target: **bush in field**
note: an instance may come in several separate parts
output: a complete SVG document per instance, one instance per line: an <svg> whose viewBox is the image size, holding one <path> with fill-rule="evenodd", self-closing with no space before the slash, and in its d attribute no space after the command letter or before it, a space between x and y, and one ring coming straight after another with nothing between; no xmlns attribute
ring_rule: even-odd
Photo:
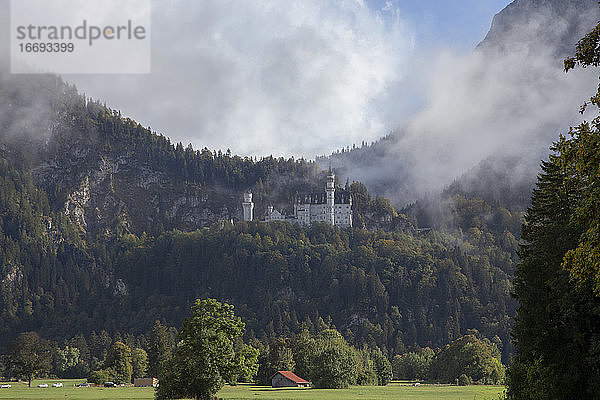
<svg viewBox="0 0 600 400"><path fill-rule="evenodd" d="M437 354L433 360L430 367L430 378L436 381L448 383L455 383L457 378L464 374L471 378L473 382L485 384L499 384L503 383L505 375L504 367L499 359L500 355L496 348L490 343L479 339L472 335L466 335L454 341L448 345Z"/></svg>
<svg viewBox="0 0 600 400"><path fill-rule="evenodd" d="M103 369L92 371L89 376L87 380L91 383L98 384L102 384L109 381L115 381L115 371L111 368L106 368L108 369Z"/></svg>

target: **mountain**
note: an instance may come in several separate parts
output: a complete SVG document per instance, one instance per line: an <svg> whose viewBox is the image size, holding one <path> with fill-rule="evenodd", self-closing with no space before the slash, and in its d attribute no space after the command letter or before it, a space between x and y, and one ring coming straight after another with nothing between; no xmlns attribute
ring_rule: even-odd
<svg viewBox="0 0 600 400"><path fill-rule="evenodd" d="M422 94L426 99L423 110L401 127L375 143L347 149L316 159L321 166L332 164L342 176L351 176L366 184L371 191L389 197L398 205L408 204L429 193L439 192L453 181L466 174L472 177L480 164L487 169L491 163L498 167L496 173L512 180L514 187L533 186L540 161L546 157L551 143L578 121L579 106L598 84L594 73L564 74L562 60L574 52L576 42L600 20L600 8L596 0L517 0L510 4L493 18L490 31L472 54L451 58L450 62L431 60L432 64L441 63L441 67L427 73L440 75L434 78L424 77L431 85ZM494 181L486 181L479 186L494 185Z"/></svg>
<svg viewBox="0 0 600 400"><path fill-rule="evenodd" d="M22 331L32 330L57 341L80 334L92 337L95 331L141 334L148 331L157 318L171 326L178 325L196 297L212 297L232 303L247 324L249 337L265 342L308 326L312 331L335 325L353 345L378 345L390 355L421 347L440 347L468 332L496 342L506 362L511 355L510 328L516 305L510 295L521 222L533 170L522 169L520 154L511 158L505 154L480 160L435 194L418 196L414 185L420 153L404 158L390 151L402 146L408 130L389 136L375 144L314 161L266 157L258 160L220 151L182 146L84 95L54 75L23 77L0 75L0 265L1 297L0 348ZM253 190L258 216L271 204L288 212L297 194L323 189L326 172L318 165L330 161L337 172L345 171L337 185L353 192L355 228L340 229L318 224L309 228L282 223L240 222L242 192ZM398 212L382 194L402 192L408 205Z"/></svg>
<svg viewBox="0 0 600 400"><path fill-rule="evenodd" d="M478 49L489 52L512 52L526 49L533 54L546 49L551 51L552 55L558 58L563 58L573 53L576 43L600 20L600 13L598 9L598 2L594 0L570 0L566 1L552 0L515 0L493 18L491 28L482 42L478 45Z"/></svg>
<svg viewBox="0 0 600 400"><path fill-rule="evenodd" d="M355 344L377 344L392 354L416 347L438 347L470 330L501 343L505 359L511 354L508 335L514 303L508 295L517 242L501 222L503 217L519 219L496 209L464 199L464 208L454 210L458 223L448 223L448 230L428 233L417 230L417 220L397 212L386 199L372 195L358 182L346 183L353 196L356 228L342 230L318 224L311 228L280 224L247 223L239 222L241 194L249 188L254 191L258 208L271 204L289 207L297 192L323 189L325 175L313 161L267 158L257 160L171 144L168 139L98 103L88 99L57 77L43 76L32 79L4 77L0 80L1 116L0 181L4 198L0 197L0 225L3 243L0 261L2 325L1 347L23 330L35 330L55 340L101 331L142 334L159 318L171 326L179 324L196 297L213 297L234 303L249 327L249 335L262 340L297 331L304 325L317 330L325 324L338 327Z"/></svg>

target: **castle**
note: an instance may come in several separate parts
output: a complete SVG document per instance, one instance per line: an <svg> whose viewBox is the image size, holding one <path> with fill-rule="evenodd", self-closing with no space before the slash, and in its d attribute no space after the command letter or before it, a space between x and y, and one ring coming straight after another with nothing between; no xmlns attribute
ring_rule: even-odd
<svg viewBox="0 0 600 400"><path fill-rule="evenodd" d="M296 222L302 225L309 226L314 222L323 222L333 226L338 226L344 228L352 226L352 198L349 192L335 189L335 176L331 171L327 178L326 189L324 193L315 193L297 197L294 207L294 216L287 216L276 210L271 206L268 207L264 222L281 221ZM252 195L249 191L244 194L243 211L244 221L251 221L255 218L253 214L254 206L252 199Z"/></svg>

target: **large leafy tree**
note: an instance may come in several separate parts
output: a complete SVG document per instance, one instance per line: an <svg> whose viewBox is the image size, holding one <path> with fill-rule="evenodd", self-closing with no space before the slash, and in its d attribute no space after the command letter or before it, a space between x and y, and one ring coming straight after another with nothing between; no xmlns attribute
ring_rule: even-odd
<svg viewBox="0 0 600 400"><path fill-rule="evenodd" d="M164 367L160 379L160 385L156 393L157 399L191 398L198 399L211 399L217 391L221 389L225 382L234 383L239 375L239 371L248 369L249 365L240 365L240 363L256 362L256 357L240 357L236 355L235 346L235 340L243 335L245 325L239 317L235 316L232 305L221 303L213 299L199 300L192 306L192 317L184 320L182 327L178 334L180 341L174 354Z"/></svg>
<svg viewBox="0 0 600 400"><path fill-rule="evenodd" d="M357 376L357 363L355 351L346 341L340 333L333 329L328 329L318 333L316 351L313 363L314 370L312 380L315 387L322 388L345 388L356 382Z"/></svg>
<svg viewBox="0 0 600 400"><path fill-rule="evenodd" d="M80 351L77 347L65 346L64 349L59 348L55 350L54 356L55 372L59 377L70 377L70 375L77 372L78 367L81 363L80 356Z"/></svg>
<svg viewBox="0 0 600 400"><path fill-rule="evenodd" d="M132 350L125 343L118 341L113 344L108 353L104 365L105 368L110 368L114 373L114 379L116 383L131 383L132 373L133 375L132 354Z"/></svg>
<svg viewBox="0 0 600 400"><path fill-rule="evenodd" d="M600 296L600 142L600 117L596 117L591 123L585 122L570 131L570 138L561 140L559 149L561 162L568 174L570 180L576 181L581 187L582 192L575 205L572 217L574 221L583 227L583 231L578 241L576 248L568 250L564 257L563 265L570 273L573 279L580 287L590 283L595 293ZM575 56L565 61L565 70L569 71L578 65L584 68L591 66L596 67L600 66L600 24L578 43ZM583 114L589 106L600 109L600 85L596 94L580 109Z"/></svg>
<svg viewBox="0 0 600 400"><path fill-rule="evenodd" d="M52 354L50 342L42 338L35 332L26 332L19 335L10 345L7 359L12 376L27 378L30 387L34 377L50 371L52 362Z"/></svg>
<svg viewBox="0 0 600 400"><path fill-rule="evenodd" d="M436 355L431 364L430 369L431 378L437 381L449 383L455 382L460 376L464 374L472 381L484 384L499 384L504 381L505 373L503 365L501 363L499 354L492 344L478 338L472 335L466 335L456 340L449 344Z"/></svg>
<svg viewBox="0 0 600 400"><path fill-rule="evenodd" d="M516 352L508 374L508 397L514 399L546 399L597 398L600 391L600 244L598 237L600 230L599 202L600 198L600 121L596 118L592 123L586 122L571 130L569 137L563 137L554 145L548 162L544 162L521 235L526 242L520 253L521 262L515 272L515 296L520 302L513 333ZM566 60L565 67L567 71L579 64L584 67L599 65L599 25L578 44L575 57ZM600 92L582 107L582 114L590 105L600 107Z"/></svg>

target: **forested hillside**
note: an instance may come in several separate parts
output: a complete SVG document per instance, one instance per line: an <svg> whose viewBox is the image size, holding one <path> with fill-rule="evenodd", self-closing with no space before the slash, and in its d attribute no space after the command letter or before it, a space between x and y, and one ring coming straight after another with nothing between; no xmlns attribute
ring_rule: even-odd
<svg viewBox="0 0 600 400"><path fill-rule="evenodd" d="M170 323L175 323L185 312L193 298L215 297L238 305L237 310L247 323L250 336L273 339L275 335L297 333L303 322L314 330L323 320L333 324L354 344L378 345L394 354L415 346L440 347L471 329L478 330L483 336L498 339L505 343L508 355L509 316L515 309L509 294L516 242L508 231L496 238L490 233L480 233L476 228L461 237L449 234L431 233L423 236L406 233L371 232L355 229L341 230L319 225L309 229L293 227L288 224L245 223L188 233L174 232L164 234L154 241L130 237L115 266L115 275L126 283L120 297L121 314L117 317L131 330L150 324L156 317L167 316Z"/></svg>
<svg viewBox="0 0 600 400"><path fill-rule="evenodd" d="M247 335L263 339L298 331L303 323L317 330L332 323L354 344L377 344L391 355L416 347L439 347L473 330L502 344L505 359L510 352L508 334L515 303L509 297L520 215L459 190L448 193L442 202L435 201L436 209L446 215L443 220L426 206L419 213L409 208L399 213L387 199L371 195L360 182L337 183L353 193L355 228L346 231L318 225L310 229L283 224L239 223L242 191L252 189L257 200L257 216L269 204L289 210L295 194L324 188L324 173L311 161L267 157L257 160L215 151L184 148L99 103L89 100L57 78L46 76L30 82L3 77L0 92L8 111L2 114L2 226L2 274L3 346L21 331L34 330L53 340L105 329L113 335L146 332L156 319L176 326L194 299L208 296L232 302L249 325ZM33 112L38 116L33 124L24 123Z"/></svg>
<svg viewBox="0 0 600 400"><path fill-rule="evenodd" d="M67 330L76 330L79 322L77 316L88 311L87 306L104 291L105 274L100 270L93 257L86 252L86 245L64 213L51 210L45 191L34 186L28 173L14 168L6 159L0 157L0 313L0 334L4 339L2 345L17 332L36 329L44 330L49 336L56 336Z"/></svg>

